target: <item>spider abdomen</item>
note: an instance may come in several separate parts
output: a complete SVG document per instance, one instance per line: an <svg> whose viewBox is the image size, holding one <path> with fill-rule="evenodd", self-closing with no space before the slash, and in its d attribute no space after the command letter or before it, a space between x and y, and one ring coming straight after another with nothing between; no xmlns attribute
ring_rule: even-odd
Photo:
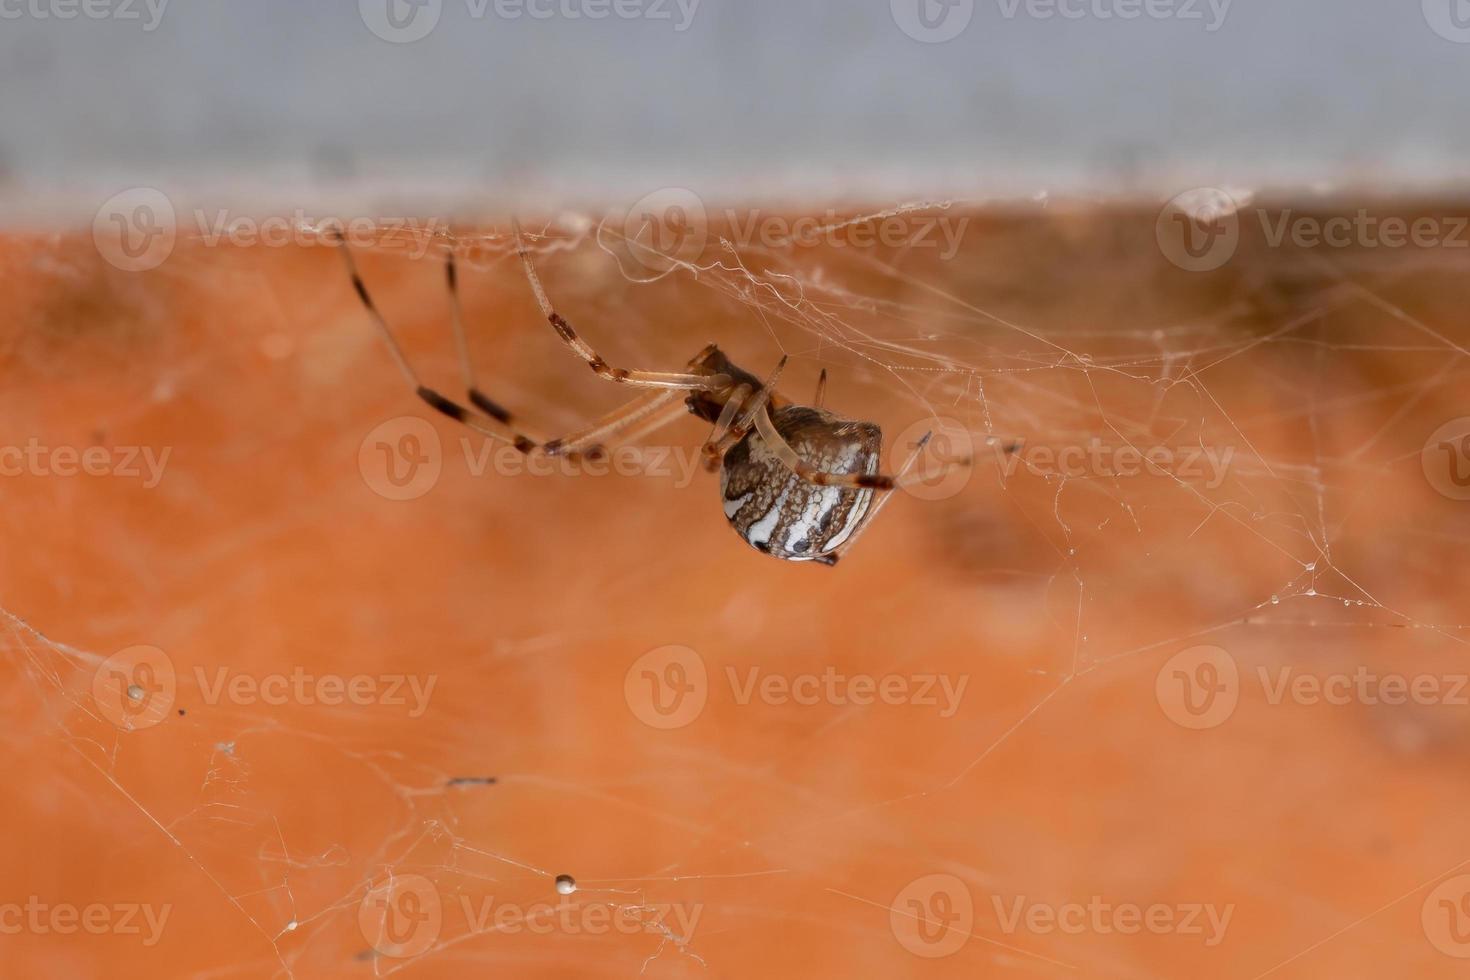
<svg viewBox="0 0 1470 980"><path fill-rule="evenodd" d="M795 474L768 446L754 429L725 455L721 471L721 488L725 515L736 532L755 549L779 558L796 561L819 560L833 552L849 538L872 503L873 489L817 485ZM877 424L847 420L821 409L800 406L788 406L771 411L772 423L802 461L830 474L877 473L881 454L882 432Z"/></svg>

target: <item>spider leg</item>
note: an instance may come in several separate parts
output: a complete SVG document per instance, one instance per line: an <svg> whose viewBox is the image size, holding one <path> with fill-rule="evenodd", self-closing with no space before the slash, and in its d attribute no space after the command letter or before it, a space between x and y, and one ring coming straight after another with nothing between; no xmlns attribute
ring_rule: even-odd
<svg viewBox="0 0 1470 980"><path fill-rule="evenodd" d="M570 324L554 309L536 272L523 242L519 221L513 223L516 248L522 262L537 304L564 344L587 363L596 374L608 381L642 387L711 390L718 386L717 379L697 374L641 371L613 367L579 336Z"/></svg>
<svg viewBox="0 0 1470 980"><path fill-rule="evenodd" d="M638 426L634 434L624 434L622 441L629 441L651 430L639 425L651 419L662 425L688 413L676 390L664 389L643 394L585 427L569 434L543 443L541 449L548 455L564 455L595 442L601 448L604 437L620 434L631 427Z"/></svg>
<svg viewBox="0 0 1470 980"><path fill-rule="evenodd" d="M706 468L713 469L718 460L732 447L747 435L758 416L768 417L767 406L771 398L774 387L788 360L788 356L783 356L767 381L742 404L732 397L727 401L715 428L703 449ZM737 420L732 425L727 420L733 416L731 405L744 409Z"/></svg>
<svg viewBox="0 0 1470 980"><path fill-rule="evenodd" d="M900 477L881 474L853 473L834 473L822 470L802 460L781 435L767 412L759 412L755 418L755 425L768 449L799 477L811 483L822 486L831 486L855 489L866 488L887 491L903 486ZM950 465L970 465L971 459L950 460ZM934 474L920 474L924 479L931 478ZM920 442L927 442L927 436Z"/></svg>
<svg viewBox="0 0 1470 980"><path fill-rule="evenodd" d="M327 237L338 245L344 258L354 289L386 343L393 358L406 380L422 400L441 413L488 437L511 445L524 454L528 454L536 448L536 442L508 425L509 414L487 399L485 401L499 411L488 411L481 415L422 384L384 318L374 303L357 268L355 260L339 229L328 230Z"/></svg>
<svg viewBox="0 0 1470 980"><path fill-rule="evenodd" d="M731 427L739 410L751 393L751 388L746 384L739 384L728 396L702 450L704 467L709 472L713 472L718 468L723 452L720 446Z"/></svg>
<svg viewBox="0 0 1470 980"><path fill-rule="evenodd" d="M642 422L619 432L618 437L610 444L617 445L636 442L657 430L688 415L687 407L681 402L675 402L647 416Z"/></svg>
<svg viewBox="0 0 1470 980"><path fill-rule="evenodd" d="M812 404L815 408L822 408L827 382L827 371L824 367L820 373Z"/></svg>
<svg viewBox="0 0 1470 980"><path fill-rule="evenodd" d="M490 398L478 387L464 327L459 293L456 261L452 248L447 253L445 270L447 287L451 301L452 326L468 399L475 407L508 427L512 420L511 413L499 403Z"/></svg>

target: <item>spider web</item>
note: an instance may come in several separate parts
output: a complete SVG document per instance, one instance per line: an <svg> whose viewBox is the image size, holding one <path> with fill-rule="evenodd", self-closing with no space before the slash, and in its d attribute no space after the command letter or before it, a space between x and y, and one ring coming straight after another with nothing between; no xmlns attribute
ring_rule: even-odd
<svg viewBox="0 0 1470 980"><path fill-rule="evenodd" d="M756 217L790 229L799 209L702 211L696 243L643 238L624 214L527 222L532 251L556 305L614 365L674 371L709 340L759 376L790 355L781 390L801 402L826 369L828 408L884 425L892 468L923 431L938 433L913 493L900 493L837 570L788 566L753 553L723 527L709 475L688 473L705 432L684 420L646 438L627 474L515 472L405 391L315 224L296 248L228 247L187 234L157 271L119 272L76 238L13 240L4 263L17 285L5 409L17 445L170 449L161 480L29 472L8 478L3 647L12 666L5 713L19 793L10 820L33 848L12 878L53 903L143 903L170 914L154 945L116 928L60 952L55 934L22 934L18 962L67 963L80 975L263 976L726 976L802 974L1088 976L1449 975L1456 965L1421 914L1434 887L1470 863L1453 818L1470 799L1458 775L1470 727L1451 690L1466 671L1462 576L1467 505L1436 489L1432 433L1464 413L1464 255L1451 248L1272 247L1245 217L1240 248L1217 270L1183 270L1161 248L1155 206L918 201L824 216L805 226L816 243L753 228ZM594 382L536 318L504 221L435 231L418 251L380 228L358 248L365 281L423 377L458 392L441 251L455 249L480 385L547 437L616 407L626 393ZM1228 929L1210 945L1192 930L1016 927L1007 908L1082 906L1097 898L1112 906L1231 909ZM1167 693L1171 658L1217 647L1240 676L1230 717L1191 729ZM1268 695L1279 673L1437 679L1438 698L1396 704L1357 692L1340 704ZM398 447L428 424L441 465L422 494L394 501L373 474L374 432ZM894 702L861 703L850 688L803 701L747 682L836 674L907 684ZM640 701L641 668L701 688L694 716L669 718ZM961 916L933 900L931 875L962 883ZM1165 463L1119 474L1120 453L1153 449ZM1054 457L1071 446L1102 460L1064 470ZM331 693L363 677L371 692L352 701ZM901 239L874 245L860 234L887 224ZM952 256L929 225L961 230ZM1447 214L1371 201L1382 214Z"/></svg>

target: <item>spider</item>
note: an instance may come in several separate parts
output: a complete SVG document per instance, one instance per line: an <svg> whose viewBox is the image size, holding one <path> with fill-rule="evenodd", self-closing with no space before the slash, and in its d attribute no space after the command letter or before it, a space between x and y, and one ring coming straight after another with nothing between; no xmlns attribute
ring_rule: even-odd
<svg viewBox="0 0 1470 980"><path fill-rule="evenodd" d="M554 308L531 261L518 223L513 223L514 243L536 302L562 343L605 381L650 390L580 430L548 441L536 441L521 431L511 413L479 388L469 355L459 299L457 268L452 250L447 252L446 283L450 296L452 326L470 408L423 385L371 297L339 228L327 229L327 238L341 249L352 284L406 381L429 406L476 432L528 453L598 459L615 439L628 444L690 413L714 426L701 452L706 470L720 469L724 515L737 534L757 551L785 560L835 565L886 504L922 452L932 432L920 438L896 476L878 473L883 436L877 423L846 419L823 408L827 371L821 371L812 406L794 404L774 388L788 359L784 356L765 382L733 363L713 342L705 347L678 373L633 370L612 366L590 346ZM948 465L968 465L969 459L954 459Z"/></svg>

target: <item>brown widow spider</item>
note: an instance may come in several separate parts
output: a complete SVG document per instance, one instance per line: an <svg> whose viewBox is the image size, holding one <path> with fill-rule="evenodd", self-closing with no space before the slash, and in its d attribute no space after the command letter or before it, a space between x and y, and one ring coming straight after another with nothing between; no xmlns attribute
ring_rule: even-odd
<svg viewBox="0 0 1470 980"><path fill-rule="evenodd" d="M453 251L447 251L446 282L451 300L451 319L468 398L478 413L423 385L369 294L339 228L328 229L327 237L341 248L354 287L408 384L433 408L486 437L512 445L521 452L598 459L614 437L621 443L633 442L689 413L714 425L702 451L706 470L720 469L724 514L736 533L755 549L779 559L835 565L899 487L929 440L930 432L921 437L897 475L878 474L883 435L877 423L845 419L822 408L827 373L822 371L812 406L795 405L774 390L786 360L785 356L765 382L734 364L713 342L696 355L683 373L639 371L610 366L554 309L531 262L518 222L513 225L515 244L537 304L562 342L600 377L613 383L652 389L586 427L556 439L538 442L520 431L509 411L479 390L470 359L462 319ZM968 458L948 462L968 466Z"/></svg>

